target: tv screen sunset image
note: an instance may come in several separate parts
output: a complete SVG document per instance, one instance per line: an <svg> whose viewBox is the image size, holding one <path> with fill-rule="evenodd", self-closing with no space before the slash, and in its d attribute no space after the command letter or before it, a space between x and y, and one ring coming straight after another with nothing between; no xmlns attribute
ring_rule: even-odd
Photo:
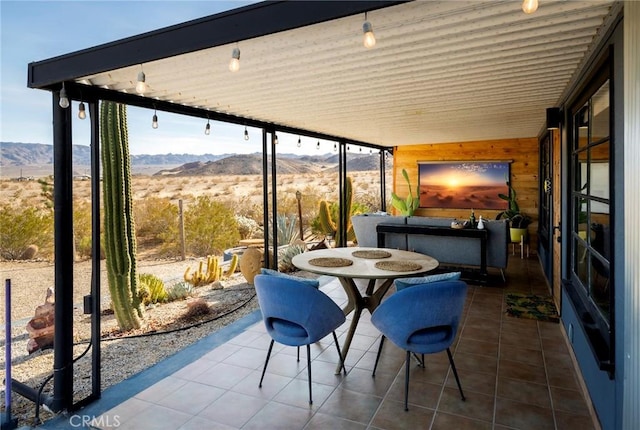
<svg viewBox="0 0 640 430"><path fill-rule="evenodd" d="M444 162L442 163L419 163L419 179L420 207L432 208L475 209L491 209L502 210L507 209L507 202L497 196L508 193L506 181L509 176L509 162Z"/></svg>

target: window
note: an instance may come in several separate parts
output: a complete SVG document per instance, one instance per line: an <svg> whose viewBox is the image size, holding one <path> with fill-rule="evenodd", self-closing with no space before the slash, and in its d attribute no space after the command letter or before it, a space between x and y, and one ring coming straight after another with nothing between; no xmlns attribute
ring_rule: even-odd
<svg viewBox="0 0 640 430"><path fill-rule="evenodd" d="M611 191L613 166L611 162L612 144L611 125L610 121L612 104L608 69L606 66L594 79L584 98L572 107L571 160L570 166L571 176L570 204L571 233L569 247L570 256L569 261L570 282L567 290L578 311L594 352L603 370L612 370L613 360L613 320L612 316L614 285L612 281L612 241L614 237L611 225L612 212Z"/></svg>

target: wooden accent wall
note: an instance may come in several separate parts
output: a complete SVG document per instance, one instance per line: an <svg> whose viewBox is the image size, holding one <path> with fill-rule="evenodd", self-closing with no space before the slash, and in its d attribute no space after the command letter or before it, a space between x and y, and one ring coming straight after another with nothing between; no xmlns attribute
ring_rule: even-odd
<svg viewBox="0 0 640 430"><path fill-rule="evenodd" d="M408 188L406 182L402 176L402 168L406 169L414 190L418 183L418 161L511 161L511 182L517 193L517 200L521 211L531 216L534 221L528 228L531 239L530 247L533 254L537 248L538 192L539 155L537 138L528 138L524 139L511 139L454 143L399 146L394 149L393 178L393 189L401 197L408 195ZM464 209L419 208L415 214L420 216L449 217L465 220L469 218L470 210ZM494 219L500 211L494 210L482 210L475 208L476 219L481 215L486 219Z"/></svg>

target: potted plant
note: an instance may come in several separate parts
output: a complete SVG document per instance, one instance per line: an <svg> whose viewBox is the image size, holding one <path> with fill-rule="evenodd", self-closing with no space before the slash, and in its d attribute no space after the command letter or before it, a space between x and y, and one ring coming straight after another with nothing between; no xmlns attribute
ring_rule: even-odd
<svg viewBox="0 0 640 430"><path fill-rule="evenodd" d="M508 209L498 214L496 219L506 218L509 221L510 227L511 242L521 242L523 236L527 238L527 226L532 223L532 218L530 216L520 212L519 206L516 199L517 194L507 179L506 184L508 188L508 195L502 194L498 194L498 197L508 202Z"/></svg>
<svg viewBox="0 0 640 430"><path fill-rule="evenodd" d="M403 168L402 174L407 183L409 190L409 195L404 199L401 198L394 192L391 193L392 199L392 204L402 215L409 216L413 216L414 212L419 206L419 186L416 187L416 194L414 198L411 185L407 171Z"/></svg>

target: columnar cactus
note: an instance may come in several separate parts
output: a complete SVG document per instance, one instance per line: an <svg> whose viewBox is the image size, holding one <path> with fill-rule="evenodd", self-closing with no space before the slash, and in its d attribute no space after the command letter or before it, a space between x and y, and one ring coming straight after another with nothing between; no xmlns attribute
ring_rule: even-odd
<svg viewBox="0 0 640 430"><path fill-rule="evenodd" d="M336 220L333 221L329 205L325 200L321 200L319 206L319 216L320 226L323 233L333 236L336 243L340 243L340 234L339 213ZM347 240L351 241L355 240L355 233L350 218L352 207L353 192L352 191L352 181L351 177L347 177L345 189L345 195L347 219L347 224L346 228L347 234Z"/></svg>
<svg viewBox="0 0 640 430"><path fill-rule="evenodd" d="M102 145L103 189L105 245L106 260L109 288L114 312L120 328L124 331L139 328L142 315L142 307L138 292L138 280L136 266L136 242L132 203L131 175L126 112L126 106L112 102L102 102L100 117L100 128Z"/></svg>
<svg viewBox="0 0 640 430"><path fill-rule="evenodd" d="M200 261L197 271L191 274L191 267L187 267L183 276L185 281L195 286L214 282L223 278L223 269L219 262L218 257L208 255L207 260L206 269L204 266L204 262ZM234 253L228 269L224 274L224 278L230 276L234 273L238 263L238 256Z"/></svg>

